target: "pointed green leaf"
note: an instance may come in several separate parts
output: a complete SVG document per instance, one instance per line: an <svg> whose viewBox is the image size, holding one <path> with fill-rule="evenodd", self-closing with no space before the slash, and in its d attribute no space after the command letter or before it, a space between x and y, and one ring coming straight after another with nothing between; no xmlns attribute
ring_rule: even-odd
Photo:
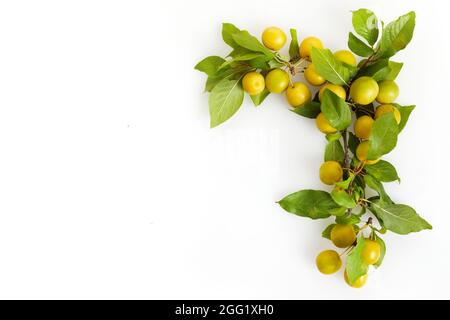
<svg viewBox="0 0 450 320"><path fill-rule="evenodd" d="M369 148L367 156L367 160L375 160L388 153L394 149L397 143L399 128L395 119L393 112L385 114L376 120L373 125L369 139Z"/></svg>
<svg viewBox="0 0 450 320"><path fill-rule="evenodd" d="M210 123L211 128L215 127L219 125L227 120L235 114L242 104L244 96L244 92L239 80L232 80L224 79L215 86L211 93L209 97L209 101Z"/></svg>
<svg viewBox="0 0 450 320"><path fill-rule="evenodd" d="M345 65L340 61L336 59L332 52L328 49L321 49L314 47L312 49L312 61L318 73L327 80L332 83L338 85L348 85L349 80L356 74L358 68L345 64Z"/></svg>
<svg viewBox="0 0 450 320"><path fill-rule="evenodd" d="M367 76L371 77L376 81L380 81L384 80L388 77L391 72L391 69L389 65L389 61L386 59L382 59L377 62L366 67L360 71L359 75L362 76Z"/></svg>
<svg viewBox="0 0 450 320"><path fill-rule="evenodd" d="M402 106L394 103L393 105L399 110L401 116L401 120L399 125L399 132L401 132L403 130L407 123L409 119L410 115L415 108L415 105L406 106Z"/></svg>
<svg viewBox="0 0 450 320"><path fill-rule="evenodd" d="M356 33L363 37L370 45L374 45L378 38L379 31L378 26L378 21L374 13L367 9L360 9L353 12L352 19L352 23Z"/></svg>
<svg viewBox="0 0 450 320"><path fill-rule="evenodd" d="M372 176L368 174L367 173L364 177L364 181L365 181L368 187L376 191L379 195L381 199L384 203L392 203L391 199L386 192L382 183Z"/></svg>
<svg viewBox="0 0 450 320"><path fill-rule="evenodd" d="M342 211L341 207L333 201L332 197L328 192L317 190L302 190L287 196L278 202L281 207L288 212L304 217L308 217L312 219L321 219L330 217L331 215Z"/></svg>
<svg viewBox="0 0 450 320"><path fill-rule="evenodd" d="M427 221L420 217L414 209L409 206L402 204L386 204L376 200L371 203L370 208L375 215L383 221L383 225L389 230L395 233L403 235L427 229L432 229L432 226Z"/></svg>
<svg viewBox="0 0 450 320"><path fill-rule="evenodd" d="M202 72L203 72L209 76L213 76L217 71L222 64L226 62L226 60L218 56L209 56L198 63L194 68Z"/></svg>
<svg viewBox="0 0 450 320"><path fill-rule="evenodd" d="M403 66L403 63L396 62L392 61L389 61L389 68L391 69L390 73L386 76L384 80L395 80L400 72Z"/></svg>
<svg viewBox="0 0 450 320"><path fill-rule="evenodd" d="M379 50L376 56L379 58L388 58L394 55L399 51L405 48L412 38L414 30L415 24L415 12L412 11L407 14L400 17L396 20L390 23L384 28L383 33L381 39L379 43Z"/></svg>
<svg viewBox="0 0 450 320"><path fill-rule="evenodd" d="M304 105L293 109L292 111L299 115L300 115L307 118L315 119L321 111L320 107L320 103L315 101L311 101L309 102L308 102Z"/></svg>
<svg viewBox="0 0 450 320"><path fill-rule="evenodd" d="M384 182L390 182L395 181L400 179L394 166L390 163L386 161L382 160L381 160L375 164L365 166L365 171L378 180Z"/></svg>
<svg viewBox="0 0 450 320"><path fill-rule="evenodd" d="M261 93L256 95L252 95L250 96L255 106L259 106L265 99L270 93L266 88L261 92Z"/></svg>
<svg viewBox="0 0 450 320"><path fill-rule="evenodd" d="M337 225L335 224L330 224L322 233L322 237L323 237L327 239L331 240L331 233L332 229Z"/></svg>
<svg viewBox="0 0 450 320"><path fill-rule="evenodd" d="M226 43L233 48L238 48L239 46L234 40L232 36L236 33L241 31L237 27L230 23L223 23L222 26L222 37L225 43Z"/></svg>
<svg viewBox="0 0 450 320"><path fill-rule="evenodd" d="M257 52L263 53L265 55L269 58L273 58L274 57L274 53L269 50L265 47L261 43L257 38L251 35L248 31L244 30L232 34L232 39L240 46L252 51Z"/></svg>
<svg viewBox="0 0 450 320"><path fill-rule="evenodd" d="M331 194L332 197L335 202L341 206L350 209L355 208L357 204L356 203L352 197L352 196L347 193L344 189L337 187L338 188L334 188Z"/></svg>
<svg viewBox="0 0 450 320"><path fill-rule="evenodd" d="M361 57L368 57L374 53L374 51L371 47L366 44L352 33L350 31L348 41L348 46L351 51L357 55Z"/></svg>
<svg viewBox="0 0 450 320"><path fill-rule="evenodd" d="M354 283L358 278L367 274L369 267L364 261L362 257L362 252L365 244L365 240L362 235L357 241L357 245L353 248L351 252L348 256L346 264L346 270L348 278L350 283Z"/></svg>
<svg viewBox="0 0 450 320"><path fill-rule="evenodd" d="M338 130L343 130L347 128L351 124L352 120L351 111L349 107L346 102L329 89L326 89L323 95L321 106L321 110L325 116L332 126Z"/></svg>
<svg viewBox="0 0 450 320"><path fill-rule="evenodd" d="M290 29L291 39L289 50L290 59L293 60L298 59L299 57L299 45L298 41L297 30L295 29Z"/></svg>

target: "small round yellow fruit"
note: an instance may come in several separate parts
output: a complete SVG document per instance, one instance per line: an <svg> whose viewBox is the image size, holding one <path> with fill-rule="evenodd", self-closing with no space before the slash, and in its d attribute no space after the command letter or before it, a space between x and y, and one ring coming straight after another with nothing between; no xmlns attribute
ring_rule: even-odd
<svg viewBox="0 0 450 320"><path fill-rule="evenodd" d="M278 94L281 93L288 87L289 83L289 76L287 72L283 70L279 69L272 69L266 76L265 80L266 88L267 88L269 92Z"/></svg>
<svg viewBox="0 0 450 320"><path fill-rule="evenodd" d="M264 30L262 36L262 41L264 45L268 48L272 50L278 51L279 50L285 45L287 37L283 30L277 27L269 27Z"/></svg>
<svg viewBox="0 0 450 320"><path fill-rule="evenodd" d="M316 118L316 125L319 130L323 133L328 134L336 133L337 131L338 130L331 126L331 125L323 113L320 113Z"/></svg>
<svg viewBox="0 0 450 320"><path fill-rule="evenodd" d="M383 105L378 106L375 112L375 119L377 119L381 117L383 115L387 113L393 112L394 114L395 119L398 125L401 121L401 115L399 111L395 106L389 104L385 104Z"/></svg>
<svg viewBox="0 0 450 320"><path fill-rule="evenodd" d="M341 248L346 248L350 246L355 242L356 238L356 234L354 229L352 225L337 224L331 231L331 235L330 236L331 240L336 247Z"/></svg>
<svg viewBox="0 0 450 320"><path fill-rule="evenodd" d="M344 276L345 282L350 286L354 288L362 288L366 283L368 278L368 274L361 276L352 283L350 283L348 276L347 271L345 271Z"/></svg>
<svg viewBox="0 0 450 320"><path fill-rule="evenodd" d="M326 80L317 72L315 67L314 64L311 63L306 69L304 73L304 76L307 81L312 85L317 86L324 84Z"/></svg>
<svg viewBox="0 0 450 320"><path fill-rule="evenodd" d="M325 91L327 89L331 90L334 93L342 99L345 100L346 98L346 93L345 89L341 86L330 83L327 83L321 87L319 91L319 100L322 101L322 98Z"/></svg>
<svg viewBox="0 0 450 320"><path fill-rule="evenodd" d="M310 58L311 56L312 47L315 47L322 50L323 46L321 40L315 37L307 37L301 42L299 50L300 52L300 57L303 58Z"/></svg>
<svg viewBox="0 0 450 320"><path fill-rule="evenodd" d="M378 83L371 77L364 76L357 79L351 84L350 91L350 95L354 102L361 105L367 105L373 102L376 98L379 92Z"/></svg>
<svg viewBox="0 0 450 320"><path fill-rule="evenodd" d="M370 165L375 164L381 159L371 160L367 160L367 156L369 147L369 142L367 141L362 141L358 146L356 150L356 154L357 158L362 162L365 162L366 165Z"/></svg>
<svg viewBox="0 0 450 320"><path fill-rule="evenodd" d="M321 252L316 258L316 265L319 271L324 274L328 275L332 274L336 272L341 268L342 264L341 258L337 252L333 250L328 250Z"/></svg>
<svg viewBox="0 0 450 320"><path fill-rule="evenodd" d="M371 265L376 264L380 258L381 254L381 247L379 243L373 240L367 239L366 239L364 243L364 246L362 250L361 255L363 260L366 264Z"/></svg>
<svg viewBox="0 0 450 320"><path fill-rule="evenodd" d="M320 179L323 183L328 185L332 185L338 182L342 179L343 175L343 171L342 167L339 162L335 161L325 161L321 166L319 172Z"/></svg>
<svg viewBox="0 0 450 320"><path fill-rule="evenodd" d="M256 72L250 72L245 75L242 80L242 85L244 90L250 95L256 95L260 93L264 90L265 86L265 80L263 76L260 73Z"/></svg>
<svg viewBox="0 0 450 320"><path fill-rule="evenodd" d="M287 88L286 92L286 96L289 103L292 107L297 107L302 105L309 101L311 98L311 93L309 89L304 83L298 82Z"/></svg>
<svg viewBox="0 0 450 320"><path fill-rule="evenodd" d="M356 136L361 139L368 139L370 135L374 121L370 116L365 115L360 117L355 121L354 126L354 131Z"/></svg>
<svg viewBox="0 0 450 320"><path fill-rule="evenodd" d="M355 55L351 52L347 50L342 50L335 52L334 55L336 59L342 62L352 66L356 66L357 65L357 61Z"/></svg>
<svg viewBox="0 0 450 320"><path fill-rule="evenodd" d="M376 99L380 104L389 104L394 102L397 98L399 94L399 88L397 84L394 81L390 80L386 80L378 83L379 87L379 91L378 95Z"/></svg>

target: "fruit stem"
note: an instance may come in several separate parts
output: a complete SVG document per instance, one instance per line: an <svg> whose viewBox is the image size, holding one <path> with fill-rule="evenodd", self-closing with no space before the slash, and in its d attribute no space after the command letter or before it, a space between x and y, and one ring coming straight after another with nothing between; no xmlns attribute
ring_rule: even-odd
<svg viewBox="0 0 450 320"><path fill-rule="evenodd" d="M342 132L344 147L344 169L349 169L349 151L348 138L348 134L346 129Z"/></svg>

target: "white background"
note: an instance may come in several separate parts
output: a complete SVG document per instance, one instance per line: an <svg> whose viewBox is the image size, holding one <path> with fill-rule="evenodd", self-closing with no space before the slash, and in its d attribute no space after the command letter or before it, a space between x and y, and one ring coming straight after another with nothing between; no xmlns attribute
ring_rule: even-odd
<svg viewBox="0 0 450 320"><path fill-rule="evenodd" d="M444 9L445 1L241 1L181 1L0 1L0 298L277 298L290 299L345 298L450 298L449 201L449 73L448 11ZM332 247L320 234L329 221L312 221L284 213L275 202L287 194L305 188L328 189L318 181L318 169L323 155L324 139L311 121L288 112L283 96L270 96L261 108L254 108L248 99L233 119L212 131L208 128L207 95L202 93L205 77L192 67L206 55L226 55L229 50L220 38L221 23L229 21L259 36L265 26L298 27L300 38L316 34L331 50L346 49L347 34L351 29L351 10L367 6L386 22L414 9L418 16L413 42L394 59L406 62L398 81L401 87L400 104L418 104L394 151L385 158L397 166L403 182L386 187L397 202L411 204L435 229L407 236L386 235L388 252L382 267L371 274L367 287L357 291L346 286L340 274L325 277L315 269L314 260L318 251Z"/></svg>

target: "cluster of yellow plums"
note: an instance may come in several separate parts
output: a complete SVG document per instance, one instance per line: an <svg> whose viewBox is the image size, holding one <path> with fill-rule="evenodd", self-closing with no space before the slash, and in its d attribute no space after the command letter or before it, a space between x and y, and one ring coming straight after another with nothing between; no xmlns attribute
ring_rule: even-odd
<svg viewBox="0 0 450 320"><path fill-rule="evenodd" d="M365 165L373 165L380 160L367 160L369 145L368 140L375 120L387 113L392 112L398 124L402 120L399 110L392 104L399 95L399 89L395 81L387 80L378 82L367 76L362 76L353 81L348 92L344 87L327 82L317 71L313 63L309 63L304 72L304 78L311 85L320 87L318 97L321 102L325 90L330 90L339 97L353 105L368 105L376 102L380 105L376 108L374 116L370 114L360 116L354 123L354 133L361 141L356 150L356 157ZM295 108L300 108L306 103L310 101L312 96L310 89L304 82L292 82L288 72L280 68L276 68L267 73L265 77L260 73L256 72L247 73L243 78L242 84L245 91L250 95L260 94L265 88L271 93L281 94L285 92L288 103ZM356 243L357 232L352 225L336 224L331 231L331 240L337 248L351 248ZM335 250L327 250L320 253L316 259L316 264L320 272L324 274L333 274L341 268L342 264L340 255ZM343 169L340 163L336 161L325 161L320 168L320 179L324 184L333 185L342 180L343 176ZM275 51L280 50L286 43L287 38L285 33L277 27L269 27L262 33L262 42L268 48ZM365 239L362 255L364 262L369 265L376 264L380 257L381 249L379 243L371 239ZM299 47L300 58L310 62L312 47L323 49L322 41L315 37L307 37L301 43ZM332 134L338 132L329 122L322 112L316 117L316 126L323 134ZM335 59L352 66L357 66L357 60L353 53L347 50L341 50L334 53ZM360 288L367 282L367 273L351 283L345 271L344 275L346 281L351 287Z"/></svg>
<svg viewBox="0 0 450 320"><path fill-rule="evenodd" d="M339 248L349 248L354 245L357 237L357 232L352 225L341 224L337 224L331 229L330 238L334 245ZM322 273L327 275L335 273L340 270L342 265L341 256L334 250L324 250L316 257L316 263L318 270ZM365 239L361 254L363 261L368 265L374 265L379 261L381 254L381 247L379 243L371 239ZM346 283L355 288L360 288L365 285L368 275L366 274L360 277L353 282L350 282L345 270L344 275Z"/></svg>

